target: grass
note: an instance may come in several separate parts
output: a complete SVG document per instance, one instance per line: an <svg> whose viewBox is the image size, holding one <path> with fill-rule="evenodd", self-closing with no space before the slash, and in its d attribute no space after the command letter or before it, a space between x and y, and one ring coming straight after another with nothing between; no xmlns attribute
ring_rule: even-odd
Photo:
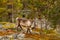
<svg viewBox="0 0 60 40"><path fill-rule="evenodd" d="M7 29L10 28L15 28L16 25L13 23L7 23L3 25L3 28Z"/></svg>

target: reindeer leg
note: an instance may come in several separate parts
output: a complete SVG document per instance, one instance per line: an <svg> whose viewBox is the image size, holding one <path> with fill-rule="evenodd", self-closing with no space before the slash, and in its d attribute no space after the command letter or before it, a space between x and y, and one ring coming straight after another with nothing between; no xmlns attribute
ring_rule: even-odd
<svg viewBox="0 0 60 40"><path fill-rule="evenodd" d="M17 32L18 30L18 25L17 27Z"/></svg>
<svg viewBox="0 0 60 40"><path fill-rule="evenodd" d="M21 28L22 31L23 29L21 26L21 25L18 26Z"/></svg>
<svg viewBox="0 0 60 40"><path fill-rule="evenodd" d="M29 29L29 33L31 33L30 27Z"/></svg>
<svg viewBox="0 0 60 40"><path fill-rule="evenodd" d="M27 33L31 33L30 28L27 28Z"/></svg>
<svg viewBox="0 0 60 40"><path fill-rule="evenodd" d="M22 31L22 29L20 25L17 25L17 31L18 31L19 26Z"/></svg>
<svg viewBox="0 0 60 40"><path fill-rule="evenodd" d="M28 34L29 30L27 27L27 32Z"/></svg>

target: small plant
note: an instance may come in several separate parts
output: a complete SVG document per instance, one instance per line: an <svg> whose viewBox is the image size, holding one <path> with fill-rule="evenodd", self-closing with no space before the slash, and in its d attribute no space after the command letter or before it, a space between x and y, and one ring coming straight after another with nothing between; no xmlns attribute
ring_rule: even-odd
<svg viewBox="0 0 60 40"><path fill-rule="evenodd" d="M10 28L15 28L15 24L11 23L7 23L3 25L3 28L7 29Z"/></svg>

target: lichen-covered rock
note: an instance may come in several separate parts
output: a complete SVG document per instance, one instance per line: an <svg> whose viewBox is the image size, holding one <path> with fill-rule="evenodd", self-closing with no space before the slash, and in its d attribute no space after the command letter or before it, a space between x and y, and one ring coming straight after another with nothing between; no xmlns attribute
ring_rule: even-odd
<svg viewBox="0 0 60 40"><path fill-rule="evenodd" d="M23 39L25 36L25 34L21 33L17 35L18 39Z"/></svg>

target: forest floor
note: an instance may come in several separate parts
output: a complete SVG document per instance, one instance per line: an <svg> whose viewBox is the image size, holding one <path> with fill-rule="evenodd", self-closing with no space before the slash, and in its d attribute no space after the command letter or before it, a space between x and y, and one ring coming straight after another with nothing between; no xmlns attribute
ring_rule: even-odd
<svg viewBox="0 0 60 40"><path fill-rule="evenodd" d="M60 40L60 36L59 35L55 33L53 34L54 33L50 34L46 34L42 33L43 34L31 33L25 33L19 32L21 31L16 31L8 29L9 30L0 31L0 36L10 35L14 36L12 34L18 33L17 34L23 33L21 34L20 36L24 34L24 36L23 40ZM20 40L22 39L18 39L16 40ZM13 37L12 40L14 40Z"/></svg>
<svg viewBox="0 0 60 40"><path fill-rule="evenodd" d="M7 30L5 30L4 29L2 30L0 29L0 40L3 40L4 39L4 40L60 40L60 34L56 33L54 30L48 30L47 32L46 30L42 30L42 33L40 33L41 32L39 28L38 29L34 29L32 30L33 32L32 33L26 33L22 31L17 31L16 29L7 29ZM17 34L17 38L14 38L16 35ZM7 36L7 39L5 38ZM46 32L46 33L45 33ZM15 35L14 34L15 34ZM7 35L8 35L8 36ZM2 38L3 37L3 38ZM9 38L9 39L8 39Z"/></svg>

